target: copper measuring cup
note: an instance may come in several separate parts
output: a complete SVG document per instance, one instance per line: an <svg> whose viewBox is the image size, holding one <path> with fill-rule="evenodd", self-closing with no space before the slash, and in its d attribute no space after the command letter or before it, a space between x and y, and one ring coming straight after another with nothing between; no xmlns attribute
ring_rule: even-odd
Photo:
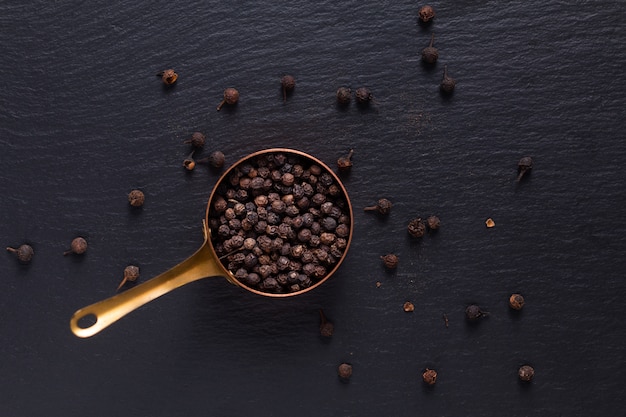
<svg viewBox="0 0 626 417"><path fill-rule="evenodd" d="M352 207L345 188L341 181L337 176L326 164L314 157L301 151L285 148L274 148L256 152L244 157L227 169L217 182L213 189L208 201L205 217L203 223L204 241L200 248L188 258L177 265L157 276L145 282L116 295L76 311L70 321L70 328L75 335L82 338L93 336L129 313L155 299L186 284L205 278L220 276L224 277L231 283L254 293L265 296L278 298L295 296L313 290L329 279L338 268L345 258L352 238L353 224L353 216ZM211 209L211 203L218 190L219 186L225 182L232 171L246 162L259 156L279 153L287 156L291 155L310 163L319 165L324 171L329 173L340 188L346 203L346 208L350 221L350 229L343 255L326 275L308 287L295 292L283 293L264 292L248 286L236 279L234 275L221 262L211 241L211 232L208 226ZM84 327L80 325L79 320L95 319L94 323Z"/></svg>

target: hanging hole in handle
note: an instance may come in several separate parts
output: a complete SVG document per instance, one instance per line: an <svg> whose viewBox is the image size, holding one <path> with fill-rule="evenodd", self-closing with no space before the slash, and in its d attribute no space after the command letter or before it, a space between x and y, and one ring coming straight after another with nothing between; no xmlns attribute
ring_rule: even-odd
<svg viewBox="0 0 626 417"><path fill-rule="evenodd" d="M97 323L98 318L95 314L91 313L79 318L76 323L79 328L82 329L87 329L93 326Z"/></svg>

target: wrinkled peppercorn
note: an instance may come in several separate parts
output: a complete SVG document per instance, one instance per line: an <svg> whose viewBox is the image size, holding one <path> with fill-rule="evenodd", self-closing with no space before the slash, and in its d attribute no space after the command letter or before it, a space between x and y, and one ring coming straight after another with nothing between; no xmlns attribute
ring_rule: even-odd
<svg viewBox="0 0 626 417"><path fill-rule="evenodd" d="M145 196L143 192L139 190L136 189L131 191L128 195L128 200L130 205L134 207L139 207L143 206L145 200Z"/></svg>
<svg viewBox="0 0 626 417"><path fill-rule="evenodd" d="M70 249L64 252L64 255L75 254L79 255L84 254L87 250L88 245L86 240L82 237L77 237L72 240L70 247Z"/></svg>
<svg viewBox="0 0 626 417"><path fill-rule="evenodd" d="M239 93L237 89L233 88L226 88L224 91L223 95L223 99L219 104L217 107L217 110L220 111L224 104L233 105L237 103L239 99Z"/></svg>
<svg viewBox="0 0 626 417"><path fill-rule="evenodd" d="M489 314L488 313L484 311L482 311L480 307L478 305L472 304L468 306L467 307L465 311L466 317L469 321L475 321L482 317L483 317Z"/></svg>
<svg viewBox="0 0 626 417"><path fill-rule="evenodd" d="M422 375L423 380L426 384L431 386L435 385L437 377L437 372L436 371L432 369L426 368Z"/></svg>
<svg viewBox="0 0 626 417"><path fill-rule="evenodd" d="M123 279L120 283L117 288L117 292L126 282L134 282L139 278L140 272L139 267L138 267L134 265L130 265L126 267L125 268L123 274Z"/></svg>
<svg viewBox="0 0 626 417"><path fill-rule="evenodd" d="M419 18L421 22L426 23L430 22L435 16L435 12L431 5L425 5L420 8L418 12Z"/></svg>
<svg viewBox="0 0 626 417"><path fill-rule="evenodd" d="M422 52L422 61L427 64L430 65L434 65L436 62L438 58L438 49L433 46L434 42L434 34L432 34L429 46L423 49Z"/></svg>
<svg viewBox="0 0 626 417"><path fill-rule="evenodd" d="M336 93L337 100L340 105L346 105L350 103L352 93L350 88L344 87L339 87Z"/></svg>
<svg viewBox="0 0 626 417"><path fill-rule="evenodd" d="M34 250L30 245L26 244L22 244L18 248L8 247L7 246L6 250L15 254L19 262L23 264L27 264L31 261L34 254Z"/></svg>
<svg viewBox="0 0 626 417"><path fill-rule="evenodd" d="M447 66L446 64L444 67L443 76L440 85L440 91L445 94L452 94L455 88L456 84L456 80L448 75Z"/></svg>
<svg viewBox="0 0 626 417"><path fill-rule="evenodd" d="M369 102L373 100L373 96L370 90L366 87L359 87L355 92L355 96L358 104L362 105L366 105L370 103Z"/></svg>
<svg viewBox="0 0 626 417"><path fill-rule="evenodd" d="M377 201L376 205L367 207L364 208L364 211L376 211L379 213L384 215L389 214L393 205L390 200L389 200L385 198L382 198Z"/></svg>
<svg viewBox="0 0 626 417"><path fill-rule="evenodd" d="M440 220L437 216L433 215L432 215L428 217L426 222L429 229L434 230L435 230L439 229L440 225Z"/></svg>
<svg viewBox="0 0 626 417"><path fill-rule="evenodd" d="M382 260L386 268L392 269L396 269L398 265L399 259L397 255L393 254L388 254L380 257Z"/></svg>
<svg viewBox="0 0 626 417"><path fill-rule="evenodd" d="M350 379L352 375L353 369L352 365L351 365L347 363L343 363L339 365L338 370L338 375L342 380L346 381Z"/></svg>
<svg viewBox="0 0 626 417"><path fill-rule="evenodd" d="M512 309L516 310L520 310L524 307L525 301L524 297L520 294L515 293L510 296L509 300L509 304Z"/></svg>
<svg viewBox="0 0 626 417"><path fill-rule="evenodd" d="M355 152L351 149L347 155L342 157L338 158L337 163L338 169L342 171L348 170L348 169L352 167L353 164L351 159L354 153Z"/></svg>
<svg viewBox="0 0 626 417"><path fill-rule="evenodd" d="M519 368L518 373L519 379L524 382L529 382L533 379L535 372L533 367L529 365L524 365Z"/></svg>
<svg viewBox="0 0 626 417"><path fill-rule="evenodd" d="M320 335L323 337L328 338L332 336L334 331L334 326L332 322L328 320L323 311L320 308L319 312L320 316Z"/></svg>
<svg viewBox="0 0 626 417"><path fill-rule="evenodd" d="M409 234L414 237L419 238L425 235L426 227L424 223L421 218L417 217L410 221L407 227Z"/></svg>
<svg viewBox="0 0 626 417"><path fill-rule="evenodd" d="M205 142L206 138L204 134L200 132L193 132L191 138L187 139L183 143L187 144L191 144L194 148L202 148L205 144Z"/></svg>
<svg viewBox="0 0 626 417"><path fill-rule="evenodd" d="M283 101L286 101L288 93L290 93L294 90L296 82L294 77L290 75L284 75L281 79L281 85L283 96Z"/></svg>

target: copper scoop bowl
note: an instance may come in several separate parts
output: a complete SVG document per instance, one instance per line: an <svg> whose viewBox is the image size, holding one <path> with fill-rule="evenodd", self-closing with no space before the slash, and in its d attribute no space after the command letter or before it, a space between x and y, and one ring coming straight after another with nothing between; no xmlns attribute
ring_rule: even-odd
<svg viewBox="0 0 626 417"><path fill-rule="evenodd" d="M157 276L116 295L78 310L74 313L70 321L71 331L78 337L85 338L93 336L141 306L186 284L209 277L224 277L231 283L256 294L276 298L297 296L317 288L329 279L336 271L345 258L352 238L353 222L352 207L345 188L341 181L333 171L319 159L301 151L285 148L274 148L255 152L241 159L225 171L216 184L209 199L203 224L204 242L198 250L184 261ZM343 217L347 216L349 228L344 235L341 254L323 268L324 273L313 277L306 286L284 290L270 291L258 285L251 285L237 278L226 260L231 253L217 255L226 251L215 229L210 226L219 224L219 214L214 203L219 199L225 199L229 204L244 203L246 192L239 191L235 198L226 198L240 187L232 177L244 175L240 171L248 171L255 163L259 165L260 170L287 170L286 163L291 167L297 165L301 168L314 170L324 176L326 182L332 182L334 191L333 196L328 198L340 202ZM291 189L286 185L286 193ZM253 196L252 192L250 197L249 203Z"/></svg>

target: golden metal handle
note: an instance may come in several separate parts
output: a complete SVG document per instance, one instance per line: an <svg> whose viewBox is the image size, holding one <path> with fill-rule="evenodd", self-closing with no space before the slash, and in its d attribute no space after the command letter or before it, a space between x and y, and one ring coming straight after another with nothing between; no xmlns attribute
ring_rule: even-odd
<svg viewBox="0 0 626 417"><path fill-rule="evenodd" d="M75 335L82 338L90 337L104 329L129 313L151 301L185 284L201 279L213 276L223 276L225 271L209 246L209 242L205 241L201 248L184 261L165 272L143 283L112 297L83 308L75 312L70 321L70 328ZM95 323L86 327L81 327L78 322L83 319L87 319L95 318Z"/></svg>

